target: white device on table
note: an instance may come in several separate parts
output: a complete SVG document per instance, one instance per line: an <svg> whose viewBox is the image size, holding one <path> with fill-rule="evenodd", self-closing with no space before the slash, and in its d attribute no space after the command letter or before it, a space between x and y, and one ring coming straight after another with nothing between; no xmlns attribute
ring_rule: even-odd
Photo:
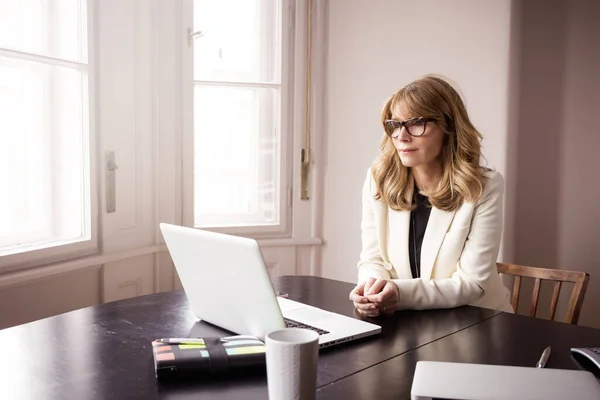
<svg viewBox="0 0 600 400"><path fill-rule="evenodd" d="M377 325L276 296L265 264L258 243L252 239L161 223L160 228L193 312L197 318L238 334L252 335L262 340L270 332L290 326L316 330L320 335L318 345L322 348L380 333L382 328Z"/></svg>
<svg viewBox="0 0 600 400"><path fill-rule="evenodd" d="M597 379L600 379L600 347L582 347L578 348L571 348L571 353L573 357L580 367L587 370L595 375Z"/></svg>
<svg viewBox="0 0 600 400"><path fill-rule="evenodd" d="M600 400L600 386L592 373L585 371L543 368L523 367L428 361L418 361L416 368L411 391L412 400L452 399L471 400L511 400L515 399L542 400L564 399L573 400Z"/></svg>

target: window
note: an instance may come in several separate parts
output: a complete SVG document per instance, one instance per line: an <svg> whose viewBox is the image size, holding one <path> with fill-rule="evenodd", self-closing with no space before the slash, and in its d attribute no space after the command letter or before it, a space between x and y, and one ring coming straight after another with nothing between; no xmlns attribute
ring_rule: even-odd
<svg viewBox="0 0 600 400"><path fill-rule="evenodd" d="M283 0L193 0L193 29L190 35L193 45L193 212L193 226L198 227L250 227L255 231L269 231L282 230L285 225L288 187L288 168L284 161L288 141L283 133L288 133L288 93L286 59L289 49L283 44L288 36L283 23L287 9Z"/></svg>
<svg viewBox="0 0 600 400"><path fill-rule="evenodd" d="M11 255L65 244L78 243L85 245L68 248L71 252L89 246L92 238L91 152L88 95L88 67L87 0L0 0L0 257L0 265L6 265ZM55 253L38 253L51 261Z"/></svg>

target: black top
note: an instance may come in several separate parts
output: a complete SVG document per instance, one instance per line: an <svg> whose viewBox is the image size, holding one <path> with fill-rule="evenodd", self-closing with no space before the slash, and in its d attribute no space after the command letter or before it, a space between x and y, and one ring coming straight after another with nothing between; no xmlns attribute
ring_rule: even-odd
<svg viewBox="0 0 600 400"><path fill-rule="evenodd" d="M416 208L411 212L410 219L409 242L409 259L413 278L421 278L421 247L431 210L431 206L427 197L419 193L418 189L415 185L415 189L413 197L413 204L416 204Z"/></svg>

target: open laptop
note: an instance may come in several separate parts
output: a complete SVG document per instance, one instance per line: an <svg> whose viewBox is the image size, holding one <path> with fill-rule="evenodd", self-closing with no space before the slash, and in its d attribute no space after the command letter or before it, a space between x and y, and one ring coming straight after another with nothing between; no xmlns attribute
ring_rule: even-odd
<svg viewBox="0 0 600 400"><path fill-rule="evenodd" d="M258 244L255 240L251 239L161 223L160 228L195 317L240 335L251 335L263 339L269 332L289 326L297 326L315 330L320 333L319 346L322 348L380 333L380 326L276 296Z"/></svg>

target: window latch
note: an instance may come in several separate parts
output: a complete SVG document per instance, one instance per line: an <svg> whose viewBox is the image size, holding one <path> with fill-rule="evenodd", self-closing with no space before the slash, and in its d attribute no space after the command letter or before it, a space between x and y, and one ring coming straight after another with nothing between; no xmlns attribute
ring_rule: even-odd
<svg viewBox="0 0 600 400"><path fill-rule="evenodd" d="M115 161L115 153L112 151L108 151L106 154L106 169L107 167L106 176L106 209L107 213L114 213L116 210L116 171L118 167Z"/></svg>
<svg viewBox="0 0 600 400"><path fill-rule="evenodd" d="M205 34L201 31L193 31L192 28L188 28L188 45L191 46L192 46L195 39L199 37L201 37Z"/></svg>
<svg viewBox="0 0 600 400"><path fill-rule="evenodd" d="M310 161L308 158L308 153L304 148L301 151L301 200L309 200L309 175Z"/></svg>

